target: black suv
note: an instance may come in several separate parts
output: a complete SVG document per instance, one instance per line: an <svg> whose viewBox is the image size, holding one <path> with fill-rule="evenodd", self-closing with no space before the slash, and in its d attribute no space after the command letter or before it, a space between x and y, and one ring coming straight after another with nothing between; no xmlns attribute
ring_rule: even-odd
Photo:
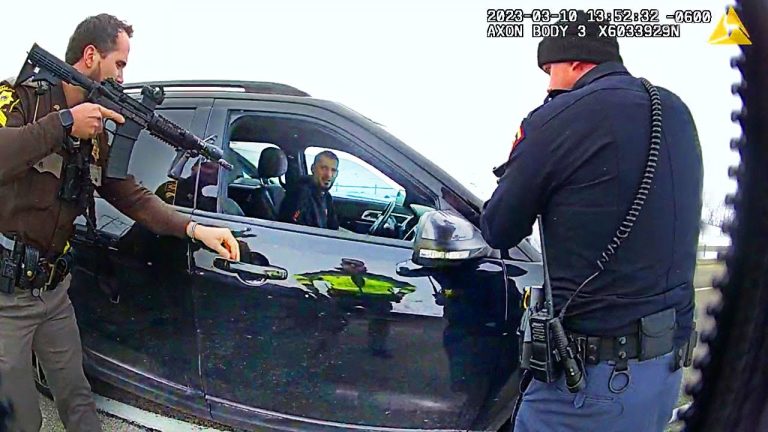
<svg viewBox="0 0 768 432"><path fill-rule="evenodd" d="M163 86L167 95L158 112L223 149L225 158L235 166L229 171L191 159L175 179L168 175L175 151L144 132L135 146L129 170L141 184L201 223L232 228L243 244L242 263L228 262L196 243L152 234L97 197L98 235L94 241L79 233L73 244L77 257L70 293L81 329L87 374L136 394L202 418L237 427L277 431L398 430L497 430L509 419L518 384L518 344L516 330L521 314L520 293L524 286L542 284L540 255L527 241L508 251L489 250L476 230L482 202L443 170L387 132L381 125L337 103L315 99L293 87L275 83L198 81L138 83L125 88L136 95L144 84ZM315 154L331 149L339 157L339 175L331 192L341 228L335 231L275 221L285 190L307 175ZM471 251L448 251L450 241L475 243ZM84 220L79 219L77 232L84 233Z"/></svg>

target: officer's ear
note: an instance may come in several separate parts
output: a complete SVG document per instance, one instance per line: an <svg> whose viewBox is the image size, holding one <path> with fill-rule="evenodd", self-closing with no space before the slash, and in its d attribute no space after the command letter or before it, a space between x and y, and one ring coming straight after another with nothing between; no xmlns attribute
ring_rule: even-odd
<svg viewBox="0 0 768 432"><path fill-rule="evenodd" d="M84 48L83 53L81 60L85 66L89 69L93 67L98 59L96 56L98 55L100 59L100 54L95 46L90 44Z"/></svg>

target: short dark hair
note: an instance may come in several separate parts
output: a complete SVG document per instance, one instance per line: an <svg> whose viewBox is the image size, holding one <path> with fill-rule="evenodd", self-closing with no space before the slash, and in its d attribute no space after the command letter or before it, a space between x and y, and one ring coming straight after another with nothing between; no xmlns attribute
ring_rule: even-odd
<svg viewBox="0 0 768 432"><path fill-rule="evenodd" d="M314 160L313 165L317 164L321 157L325 157L330 159L336 161L338 166L338 164L339 160L336 154L335 154L331 151L327 150L321 152L315 156Z"/></svg>
<svg viewBox="0 0 768 432"><path fill-rule="evenodd" d="M133 30L132 26L114 16L107 14L100 14L95 16L91 16L82 21L76 28L69 40L65 56L66 63L72 65L78 62L82 57L84 49L89 45L94 45L102 56L107 55L116 49L116 45L117 37L120 31L125 32L129 38L133 36Z"/></svg>

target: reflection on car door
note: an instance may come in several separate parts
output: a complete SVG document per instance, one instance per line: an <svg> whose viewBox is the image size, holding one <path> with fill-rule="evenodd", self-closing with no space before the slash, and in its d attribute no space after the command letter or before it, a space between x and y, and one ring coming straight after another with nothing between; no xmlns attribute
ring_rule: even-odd
<svg viewBox="0 0 768 432"><path fill-rule="evenodd" d="M433 274L398 268L398 263L408 263L412 253L409 243L400 241L372 242L323 234L322 230L234 217L229 221L209 219L202 213L197 217L201 223L227 225L236 230L250 229L254 237L244 239L252 253L244 258L252 265L222 265L209 250L201 249L193 253L194 288L204 382L214 418L243 419L265 423L278 420L264 415L264 411L318 421L378 427L456 429L470 428L481 408L487 405L515 368L516 342L508 327L511 298L506 291L503 266L489 262L475 263L471 269Z"/></svg>

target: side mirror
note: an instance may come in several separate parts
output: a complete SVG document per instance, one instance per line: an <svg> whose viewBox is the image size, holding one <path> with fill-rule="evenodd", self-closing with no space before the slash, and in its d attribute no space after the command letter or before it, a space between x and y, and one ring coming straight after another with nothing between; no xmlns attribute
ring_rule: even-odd
<svg viewBox="0 0 768 432"><path fill-rule="evenodd" d="M417 226L412 261L417 264L426 267L441 267L455 265L471 260L488 256L492 249L484 240L479 229L462 217L456 214L443 211L430 211L421 217Z"/></svg>
<svg viewBox="0 0 768 432"><path fill-rule="evenodd" d="M396 196L396 205L403 206L405 201L405 191L403 190L399 190Z"/></svg>

